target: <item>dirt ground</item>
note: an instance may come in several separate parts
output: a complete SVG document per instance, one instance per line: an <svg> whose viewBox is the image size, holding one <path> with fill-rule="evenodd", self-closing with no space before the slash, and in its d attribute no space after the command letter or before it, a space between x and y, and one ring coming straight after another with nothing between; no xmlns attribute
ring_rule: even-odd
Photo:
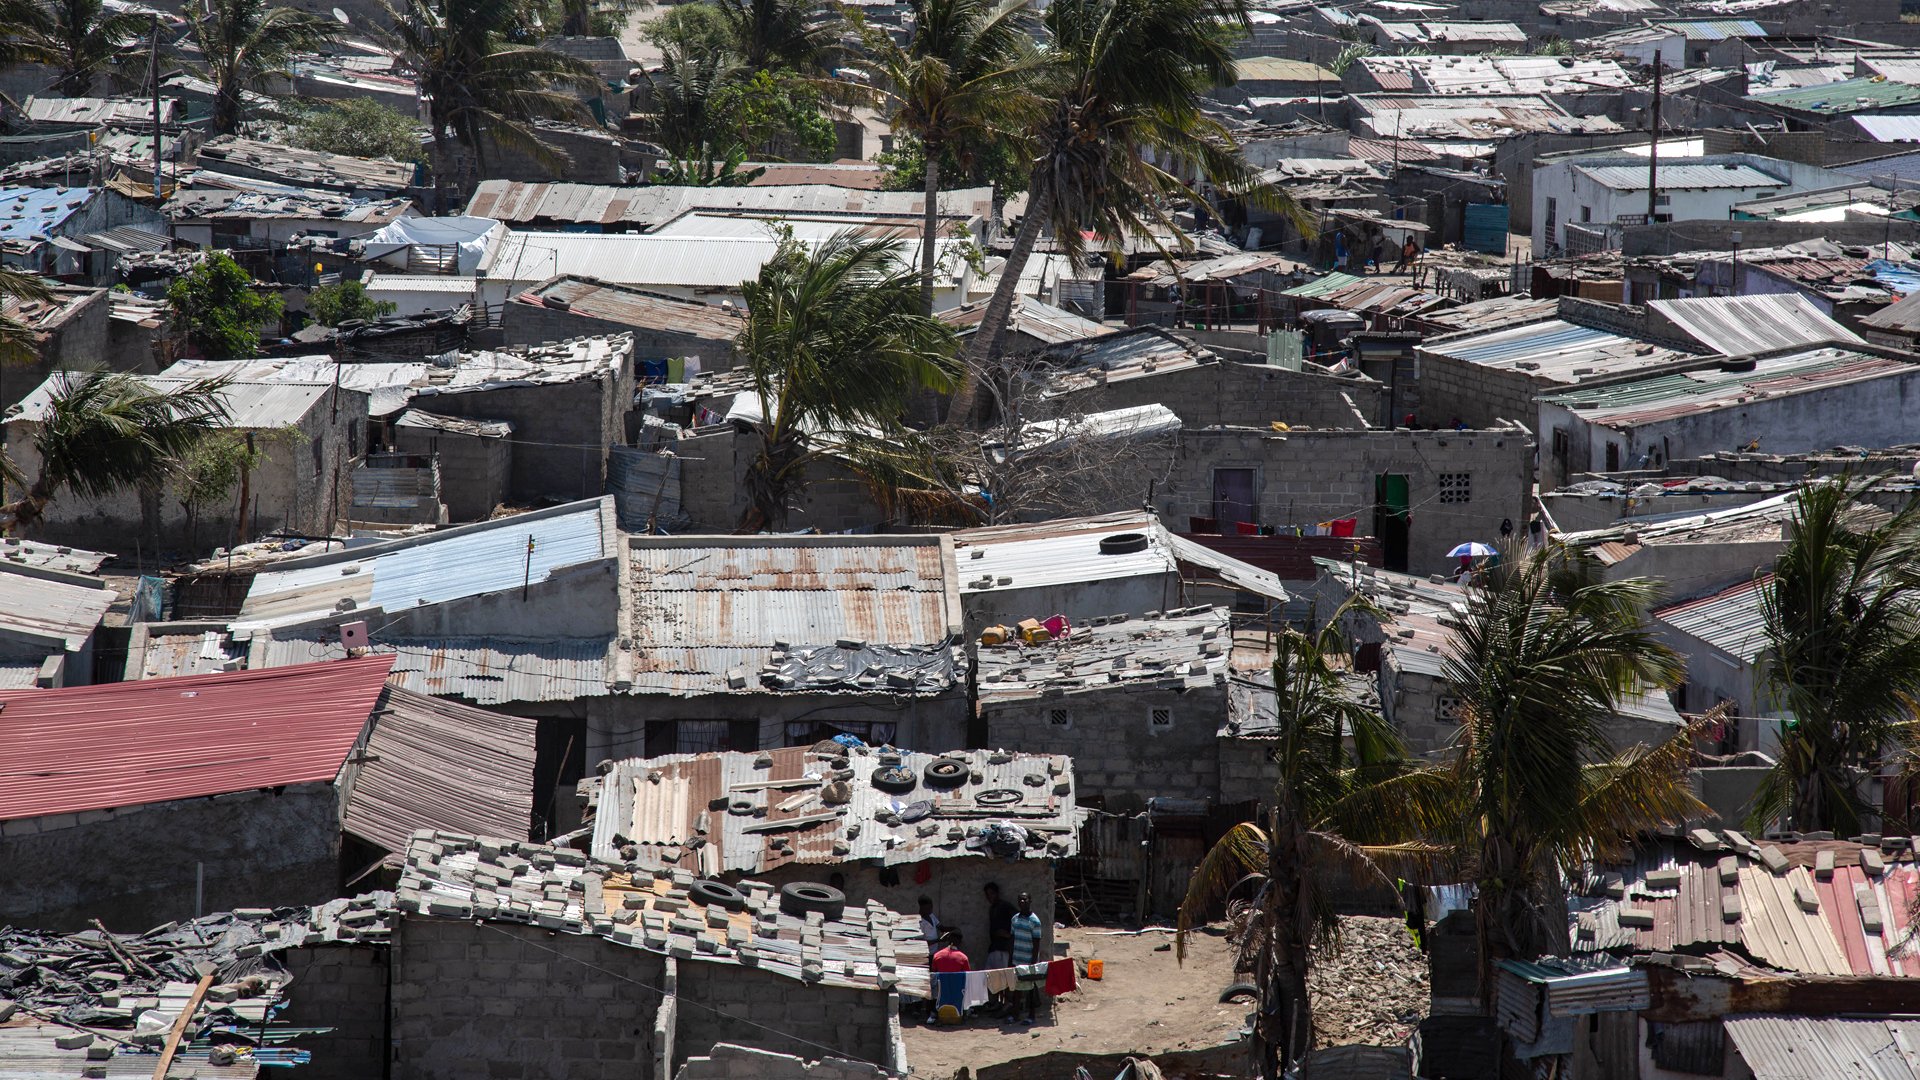
<svg viewBox="0 0 1920 1080"><path fill-rule="evenodd" d="M1053 1000L1054 1015L1026 1028L992 1018L975 1018L958 1027L930 1027L909 1023L904 1030L910 1067L923 1080L949 1080L962 1065L975 1068L1054 1052L1152 1055L1218 1045L1238 1038L1252 1006L1218 1003L1219 993L1234 981L1231 950L1216 926L1192 934L1185 965L1175 963L1171 928L1124 936L1094 928L1070 928L1057 932L1076 959L1102 958L1106 977L1098 982L1081 979L1077 992ZM1311 981L1320 1045L1364 1043L1401 1045L1426 1013L1428 996L1425 960L1397 919L1344 918L1345 946L1338 955L1320 960Z"/></svg>
<svg viewBox="0 0 1920 1080"><path fill-rule="evenodd" d="M982 1066L1058 1051L1104 1054L1121 1053L1151 1054L1216 1045L1236 1038L1250 1010L1246 1004L1219 1004L1218 995L1233 981L1231 952L1215 928L1208 928L1191 935L1185 965L1176 964L1171 929L1119 936L1094 927L1058 930L1057 939L1070 943L1070 955L1079 960L1102 958L1106 975L1100 982L1082 979L1076 992L1053 1000L1053 1016L1028 1027L1005 1025L993 1018L972 1018L959 1027L908 1026L905 1030L908 1060L916 1077L945 1080L962 1066Z"/></svg>

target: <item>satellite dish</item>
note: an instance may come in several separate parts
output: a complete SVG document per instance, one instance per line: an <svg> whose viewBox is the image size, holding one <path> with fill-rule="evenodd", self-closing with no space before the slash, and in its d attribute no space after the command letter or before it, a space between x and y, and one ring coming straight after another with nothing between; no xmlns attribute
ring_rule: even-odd
<svg viewBox="0 0 1920 1080"><path fill-rule="evenodd" d="M337 6L332 9L332 15L337 21L343 25L350 25L350 19L346 12Z"/></svg>

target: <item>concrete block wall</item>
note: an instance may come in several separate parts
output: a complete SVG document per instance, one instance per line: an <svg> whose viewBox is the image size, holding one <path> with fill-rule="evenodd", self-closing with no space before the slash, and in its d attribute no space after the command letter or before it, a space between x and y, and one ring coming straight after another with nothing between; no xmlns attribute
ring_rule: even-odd
<svg viewBox="0 0 1920 1080"><path fill-rule="evenodd" d="M1218 738L1217 742L1219 802L1225 804L1255 801L1272 806L1279 769L1270 756L1276 745L1272 740L1249 738Z"/></svg>
<svg viewBox="0 0 1920 1080"><path fill-rule="evenodd" d="M1255 471L1256 511L1261 523L1279 526L1355 516L1358 535L1375 535L1376 478L1393 473L1409 478L1409 571L1420 574L1447 572L1454 562L1444 554L1454 545L1467 540L1496 541L1503 519L1524 529L1533 468L1534 442L1527 430L1511 427L1462 431L1295 432L1284 434L1252 429L1212 429L1183 432L1172 476L1157 497L1163 520L1182 521L1191 516L1212 516L1214 469L1249 468ZM1466 502L1440 502L1439 476L1443 474L1466 474L1471 492Z"/></svg>
<svg viewBox="0 0 1920 1080"><path fill-rule="evenodd" d="M785 1054L722 1043L706 1054L688 1059L675 1075L675 1080L821 1080L875 1080L892 1074L872 1064L834 1057L813 1061Z"/></svg>
<svg viewBox="0 0 1920 1080"><path fill-rule="evenodd" d="M496 507L507 500L512 467L512 441L505 438L488 438L408 427L394 428L394 444L404 453L438 455L441 499L452 522L485 521Z"/></svg>
<svg viewBox="0 0 1920 1080"><path fill-rule="evenodd" d="M498 1080L630 1080L650 1074L654 1020L660 1005L664 957L592 936L577 936L528 926L407 917L395 931L393 949L392 1020L393 1077L397 1080L469 1080L478 1076Z"/></svg>
<svg viewBox="0 0 1920 1080"><path fill-rule="evenodd" d="M386 1031L390 950L384 947L327 945L286 950L279 955L295 986L278 1021L295 1026L334 1029L328 1032L302 1037L299 1046L312 1052L312 1061L300 1071L309 1080L365 1080L383 1075L388 1054Z"/></svg>
<svg viewBox="0 0 1920 1080"><path fill-rule="evenodd" d="M164 922L194 918L197 868L204 868L203 914L240 907L318 904L339 894L339 799L332 783L292 785L278 791L256 790L217 796L0 822L0 925L63 931L85 930L94 917L116 932L140 932Z"/></svg>
<svg viewBox="0 0 1920 1080"><path fill-rule="evenodd" d="M685 698L652 694L621 694L582 699L588 722L587 762L647 755L647 723L692 718L711 720L753 720L760 725L759 748L795 745L787 736L787 723L808 720L831 724L880 722L896 725L895 745L925 752L956 750L966 747L969 709L963 670L952 687L940 695L908 700L887 695L820 692L789 694L733 692Z"/></svg>
<svg viewBox="0 0 1920 1080"><path fill-rule="evenodd" d="M607 446L625 440L624 418L628 405L619 399L619 388L606 380L584 379L572 383L502 387L468 392L422 395L414 403L425 411L464 418L506 420L514 424L510 497L517 502L535 502L542 499L573 500L604 494Z"/></svg>
<svg viewBox="0 0 1920 1080"><path fill-rule="evenodd" d="M1073 759L1077 795L1083 800L1093 796L1137 802L1154 797L1213 798L1219 787L1217 733L1227 718L1227 694L1223 681L1205 689L1183 690L1173 687L1119 684L1082 692L980 702L980 711L987 724L987 745L1014 747L1025 753L1065 754ZM1171 709L1173 730L1157 732L1149 728L1150 709ZM1069 724L1064 728L1052 722L1053 710L1067 709Z"/></svg>
<svg viewBox="0 0 1920 1080"><path fill-rule="evenodd" d="M691 518L695 531L732 532L747 507L745 477L761 446L758 434L724 431L674 443L670 449L683 457L681 508ZM874 501L866 485L845 468L830 462L815 462L806 469L807 483L790 506L786 527L791 530L810 528L829 533L884 524L891 520Z"/></svg>
<svg viewBox="0 0 1920 1080"><path fill-rule="evenodd" d="M1383 713L1404 741L1408 754L1416 758L1439 754L1452 748L1459 725L1438 718L1440 698L1450 693L1450 684L1420 673L1401 671L1393 662L1390 651L1383 649L1381 685Z"/></svg>
<svg viewBox="0 0 1920 1080"><path fill-rule="evenodd" d="M1422 425L1451 426L1456 418L1473 427L1488 427L1502 420L1518 421L1533 429L1539 409L1534 397L1561 388L1526 372L1500 369L1435 354L1419 349L1418 393L1421 405L1416 420Z"/></svg>
<svg viewBox="0 0 1920 1080"><path fill-rule="evenodd" d="M1366 417L1378 416L1385 387L1373 380L1315 374L1261 365L1218 362L1125 379L1078 391L1068 396L1075 408L1088 412L1162 404L1176 412L1186 426L1239 425L1265 427L1277 420L1294 427L1357 429L1366 427Z"/></svg>
<svg viewBox="0 0 1920 1080"><path fill-rule="evenodd" d="M534 304L508 302L502 312L504 342L508 345L527 345L558 341L580 336L626 333L634 335L636 359L700 357L700 370L710 372L731 370L737 358L732 339L712 339L664 328L642 327Z"/></svg>
<svg viewBox="0 0 1920 1080"><path fill-rule="evenodd" d="M748 1042L758 1049L811 1058L836 1055L872 1062L886 1062L889 1049L887 991L808 985L756 968L714 963L686 962L678 965L677 990L676 1064L705 1053L721 1042Z"/></svg>
<svg viewBox="0 0 1920 1080"><path fill-rule="evenodd" d="M917 912L919 896L933 899L935 913L946 928L962 932L964 949L977 969L985 964L988 941L988 910L983 888L990 882L999 886L1003 898L1012 904L1021 892L1028 892L1047 932L1045 943L1050 947L1053 939L1055 874L1052 861L1033 857L1011 860L975 856L931 860L892 867L892 885L882 883L882 868L858 863L828 866L791 864L755 878L779 886L796 881L829 882L837 872L851 905L877 900L894 911Z"/></svg>

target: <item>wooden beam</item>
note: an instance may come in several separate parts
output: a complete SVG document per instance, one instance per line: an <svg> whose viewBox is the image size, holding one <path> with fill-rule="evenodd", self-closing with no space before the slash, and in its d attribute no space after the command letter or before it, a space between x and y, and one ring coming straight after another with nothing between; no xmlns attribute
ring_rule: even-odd
<svg viewBox="0 0 1920 1080"><path fill-rule="evenodd" d="M186 1004L176 1019L163 1047L160 1058L152 1075L152 1080L165 1080L184 1033L193 1015L213 982L214 970L211 964L202 963L201 976Z"/></svg>

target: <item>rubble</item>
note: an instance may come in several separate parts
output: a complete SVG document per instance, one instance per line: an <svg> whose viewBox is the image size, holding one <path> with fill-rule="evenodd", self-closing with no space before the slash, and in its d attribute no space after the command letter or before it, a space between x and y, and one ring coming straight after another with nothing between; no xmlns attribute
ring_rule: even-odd
<svg viewBox="0 0 1920 1080"><path fill-rule="evenodd" d="M1398 919L1352 916L1342 918L1339 950L1317 957L1308 977L1318 1046L1364 1044L1395 1046L1403 1045L1427 1015L1430 992L1426 957L1414 943L1406 926Z"/></svg>

